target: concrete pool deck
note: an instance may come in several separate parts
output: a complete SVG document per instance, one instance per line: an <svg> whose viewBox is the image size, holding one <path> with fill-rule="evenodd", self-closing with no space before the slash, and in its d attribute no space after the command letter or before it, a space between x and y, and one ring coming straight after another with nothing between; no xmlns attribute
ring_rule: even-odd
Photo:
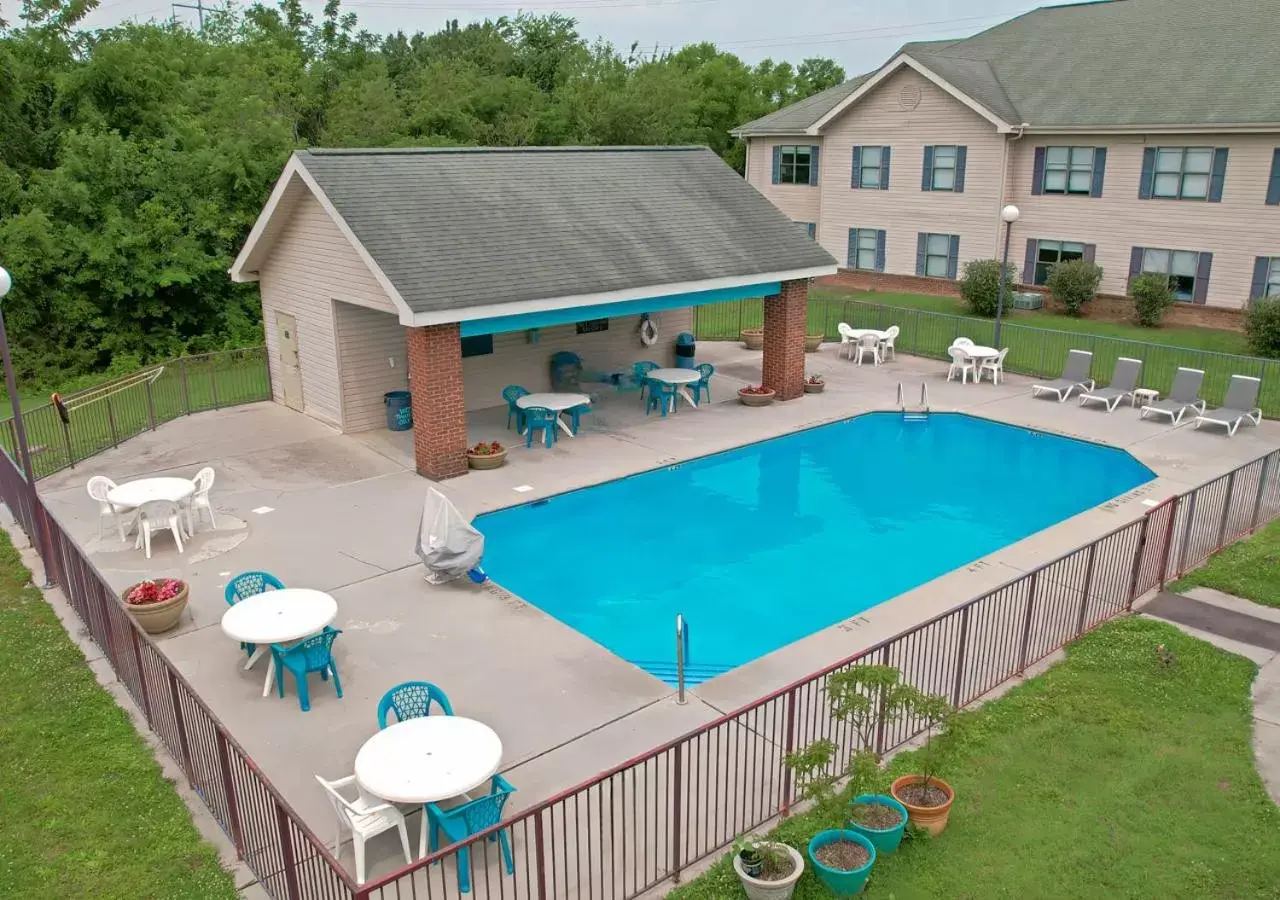
<svg viewBox="0 0 1280 900"><path fill-rule="evenodd" d="M147 576L180 576L191 583L190 615L159 644L297 811L323 836L331 835L331 810L312 776L350 775L356 751L376 730L375 704L386 689L406 679L430 680L447 690L456 712L491 724L504 741L502 771L519 789L507 811L516 812L841 658L946 611L1141 516L1149 506L1213 478L1280 445L1280 423L1241 428L1235 437L1143 420L1128 406L1111 413L1029 397L1029 379L1013 377L1000 386L946 383L944 363L904 356L877 369L838 358L833 344L810 356L809 371L826 375L826 392L759 410L737 404L736 387L759 379L760 355L732 344L702 344L698 358L716 364L715 402L665 418L644 415L636 394L604 395L578 437L561 439L553 450L513 446L507 467L446 482L441 488L469 516L874 410L894 408L898 382L913 401L925 381L933 410L954 410L1125 448L1159 476L1150 483L697 687L684 707L675 704L672 689L495 585L425 584L413 548L426 483L412 471L408 435L382 431L348 436L270 402L205 413L162 426L38 485L50 509L117 589ZM227 578L249 568L271 571L289 585L323 589L337 598L342 636L334 646L346 695L339 701L328 685L312 680L312 712L301 714L291 685L284 699L261 697L263 668L243 671L243 655L219 627ZM104 474L117 481L162 474L192 475L202 465L214 466L219 531L199 533L182 556L161 536L151 561L110 537L99 541L95 506L83 488L90 475ZM471 440L513 438L500 407L470 415ZM370 843L370 871L376 875L397 866L395 840ZM989 460L950 458L957 471L999 477Z"/></svg>

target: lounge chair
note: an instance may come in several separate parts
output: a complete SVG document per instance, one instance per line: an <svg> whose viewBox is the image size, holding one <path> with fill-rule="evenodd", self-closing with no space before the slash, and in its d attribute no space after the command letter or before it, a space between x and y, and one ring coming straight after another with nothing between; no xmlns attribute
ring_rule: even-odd
<svg viewBox="0 0 1280 900"><path fill-rule="evenodd" d="M1032 397L1045 393L1054 395L1058 401L1062 402L1069 398L1073 390L1092 391L1096 385L1095 381L1089 377L1092 361L1092 352L1072 349L1069 353L1062 377L1049 382L1032 385Z"/></svg>
<svg viewBox="0 0 1280 900"><path fill-rule="evenodd" d="M1204 375L1203 370L1179 367L1176 373L1173 385L1168 398L1164 400L1155 400L1141 408L1140 418L1146 418L1149 412L1169 416L1172 425L1178 425L1186 409L1193 409L1202 414L1205 409L1205 402L1198 396Z"/></svg>
<svg viewBox="0 0 1280 900"><path fill-rule="evenodd" d="M1090 401L1100 402L1105 406L1108 413L1113 412L1122 400L1129 399L1132 405L1135 401L1134 391L1138 386L1143 361L1137 359L1121 357L1117 361L1110 385L1081 393L1079 398L1081 407Z"/></svg>
<svg viewBox="0 0 1280 900"><path fill-rule="evenodd" d="M1260 378L1238 375L1232 375L1228 391L1222 406L1211 412L1202 410L1195 420L1193 426L1197 429L1205 422L1226 426L1228 436L1233 436L1241 422L1247 420L1256 426L1260 424L1262 416L1261 409L1256 405L1260 389Z"/></svg>

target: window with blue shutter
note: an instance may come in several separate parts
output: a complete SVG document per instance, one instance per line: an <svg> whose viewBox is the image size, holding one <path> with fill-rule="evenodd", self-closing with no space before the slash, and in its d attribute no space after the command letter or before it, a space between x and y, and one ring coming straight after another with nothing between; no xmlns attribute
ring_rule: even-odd
<svg viewBox="0 0 1280 900"><path fill-rule="evenodd" d="M1130 276L1140 273L1155 273L1167 276L1176 300L1206 303L1213 253L1148 247L1134 247L1131 258Z"/></svg>
<svg viewBox="0 0 1280 900"><path fill-rule="evenodd" d="M867 146L853 146L851 186L854 189L868 189L887 190L889 185L890 148L886 146Z"/></svg>
<svg viewBox="0 0 1280 900"><path fill-rule="evenodd" d="M1157 147L1144 149L1139 198L1145 199L1194 200L1220 203L1225 179L1228 155L1228 148L1194 147Z"/></svg>
<svg viewBox="0 0 1280 900"><path fill-rule="evenodd" d="M1270 178L1266 200L1266 205L1280 205L1280 148L1276 148L1273 152L1273 157L1271 167Z"/></svg>
<svg viewBox="0 0 1280 900"><path fill-rule="evenodd" d="M796 221L795 224L805 231L806 235L811 239L815 239L816 235L816 223Z"/></svg>
<svg viewBox="0 0 1280 900"><path fill-rule="evenodd" d="M850 228L848 240L848 268L870 271L884 271L884 252L885 234L883 230L860 228Z"/></svg>
<svg viewBox="0 0 1280 900"><path fill-rule="evenodd" d="M1250 299L1269 297L1280 298L1280 256L1275 257L1256 257L1250 292Z"/></svg>
<svg viewBox="0 0 1280 900"><path fill-rule="evenodd" d="M816 185L818 180L819 146L777 145L774 149L774 171L773 184Z"/></svg>
<svg viewBox="0 0 1280 900"><path fill-rule="evenodd" d="M924 276L955 279L958 272L959 235L929 233L918 233L916 274Z"/></svg>
<svg viewBox="0 0 1280 900"><path fill-rule="evenodd" d="M963 192L964 186L967 148L962 146L925 146L924 151L924 165L922 175L922 191L940 191Z"/></svg>
<svg viewBox="0 0 1280 900"><path fill-rule="evenodd" d="M1090 146L1049 146L1035 148L1032 194L1045 194L1091 196L1096 197L1101 196L1107 150Z"/></svg>

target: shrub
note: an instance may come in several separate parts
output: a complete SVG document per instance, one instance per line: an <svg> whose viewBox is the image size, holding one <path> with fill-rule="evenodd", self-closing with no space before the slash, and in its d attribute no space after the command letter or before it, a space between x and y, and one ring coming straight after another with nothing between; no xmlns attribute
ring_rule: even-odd
<svg viewBox="0 0 1280 900"><path fill-rule="evenodd" d="M971 260L965 264L963 274L959 284L961 298L971 311L977 315L992 317L996 315L999 293L1001 263L994 259ZM1007 270L1007 278L1006 291L1009 292L1016 283L1013 267L1009 266Z"/></svg>
<svg viewBox="0 0 1280 900"><path fill-rule="evenodd" d="M1131 282L1130 293L1135 305L1135 316L1138 324L1145 327L1159 327L1166 311L1173 304L1174 300L1168 276L1157 273L1144 273L1135 277Z"/></svg>
<svg viewBox="0 0 1280 900"><path fill-rule="evenodd" d="M1245 329L1250 350L1256 355L1265 357L1280 358L1280 297L1255 299L1246 312L1245 321Z"/></svg>
<svg viewBox="0 0 1280 900"><path fill-rule="evenodd" d="M1076 259L1057 263L1050 268L1046 284L1052 298L1065 309L1068 315L1080 316L1086 303L1095 299L1103 274L1102 268L1094 263L1083 259Z"/></svg>

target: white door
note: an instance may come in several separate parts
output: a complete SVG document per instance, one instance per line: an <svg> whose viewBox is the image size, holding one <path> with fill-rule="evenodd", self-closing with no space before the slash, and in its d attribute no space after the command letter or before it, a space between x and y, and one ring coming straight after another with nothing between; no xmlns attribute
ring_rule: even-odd
<svg viewBox="0 0 1280 900"><path fill-rule="evenodd" d="M303 411L303 398L296 330L296 321L293 316L282 312L276 312L276 322L279 370L284 402L286 406L299 411Z"/></svg>

